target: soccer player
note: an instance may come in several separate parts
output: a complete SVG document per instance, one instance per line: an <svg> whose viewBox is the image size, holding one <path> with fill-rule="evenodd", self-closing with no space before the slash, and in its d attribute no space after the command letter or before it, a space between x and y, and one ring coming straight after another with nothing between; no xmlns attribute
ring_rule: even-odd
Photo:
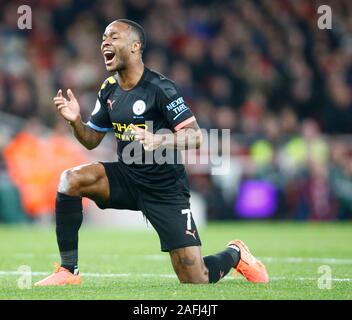
<svg viewBox="0 0 352 320"><path fill-rule="evenodd" d="M80 107L71 89L67 90L68 100L64 97L61 88L54 98L54 102L61 116L68 121L77 140L89 150L97 147L109 130L113 129L118 143L118 162L100 162L80 166L64 171L60 179L56 201L56 229L57 241L61 257L61 263L51 275L35 284L41 286L72 284L81 284L81 279L78 269L78 234L82 221L82 197L86 197L94 201L101 209L108 208L141 210L153 226L159 235L162 251L169 253L173 267L181 283L216 283L233 268L251 282L268 282L269 278L264 265L252 255L246 246L239 240L230 241L224 250L214 255L201 257L201 242L190 209L190 196L187 176L183 164L173 163L157 163L156 158L150 163L143 161L150 155L156 155L162 148L167 154L177 155L179 150L186 149L199 148L202 140L201 132L194 116L172 81L144 66L142 56L146 43L144 30L138 23L125 19L118 19L107 26L102 38L101 49L105 62L106 69L114 74L102 84L95 107L88 122L81 122ZM130 163L126 154L131 154L131 149L134 159L144 160ZM169 129L169 133L155 133L161 129Z"/></svg>

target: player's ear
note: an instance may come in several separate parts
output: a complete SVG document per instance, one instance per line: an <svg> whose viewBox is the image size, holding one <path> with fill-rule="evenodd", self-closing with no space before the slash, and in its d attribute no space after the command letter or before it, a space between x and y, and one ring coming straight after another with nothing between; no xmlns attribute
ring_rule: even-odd
<svg viewBox="0 0 352 320"><path fill-rule="evenodd" d="M141 48L141 43L138 41L133 41L132 45L131 52L134 53L140 50Z"/></svg>

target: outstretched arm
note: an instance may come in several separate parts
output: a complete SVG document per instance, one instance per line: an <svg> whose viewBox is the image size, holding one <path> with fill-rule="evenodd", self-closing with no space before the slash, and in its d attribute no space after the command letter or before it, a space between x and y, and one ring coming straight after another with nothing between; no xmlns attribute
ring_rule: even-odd
<svg viewBox="0 0 352 320"><path fill-rule="evenodd" d="M138 127L134 125L131 125L132 129L132 133L135 137L135 140L140 142L144 147L145 151L151 151L156 149L162 146L171 149L187 150L188 149L196 149L200 148L202 141L202 134L200 129L195 119L183 128L178 131L174 133L166 134L154 134Z"/></svg>
<svg viewBox="0 0 352 320"><path fill-rule="evenodd" d="M90 150L98 146L104 137L106 132L98 132L92 129L88 126L82 121L80 112L80 108L79 104L74 95L70 89L67 90L68 100L62 94L61 88L53 99L56 107L59 112L64 119L68 121L73 129L74 135L81 144Z"/></svg>

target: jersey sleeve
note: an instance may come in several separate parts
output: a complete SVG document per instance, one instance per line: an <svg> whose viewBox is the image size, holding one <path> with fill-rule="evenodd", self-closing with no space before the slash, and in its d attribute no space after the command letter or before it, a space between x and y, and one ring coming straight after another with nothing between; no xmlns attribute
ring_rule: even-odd
<svg viewBox="0 0 352 320"><path fill-rule="evenodd" d="M184 127L195 120L195 118L192 112L184 100L183 96L179 92L173 82L165 79L159 87L158 100L158 106L162 114L163 114L171 128L175 131L179 131Z"/></svg>
<svg viewBox="0 0 352 320"><path fill-rule="evenodd" d="M112 126L109 114L107 108L107 102L105 98L104 100L104 92L105 86L103 83L101 90L99 91L95 106L91 114L88 123L87 121L87 125L96 131L101 132L108 132L112 127Z"/></svg>

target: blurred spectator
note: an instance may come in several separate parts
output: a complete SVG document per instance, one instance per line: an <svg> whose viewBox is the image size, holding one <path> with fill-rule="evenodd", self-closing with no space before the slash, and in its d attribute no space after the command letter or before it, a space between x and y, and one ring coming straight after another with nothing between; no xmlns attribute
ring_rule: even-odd
<svg viewBox="0 0 352 320"><path fill-rule="evenodd" d="M59 125L49 136L45 136L43 129L37 119L34 118L29 121L23 129L5 148L3 152L6 166L11 177L20 192L24 208L28 214L34 217L54 212L55 204L55 197L60 174L65 170L71 167L85 163L88 160L82 150L72 138L65 136L66 129Z"/></svg>
<svg viewBox="0 0 352 320"><path fill-rule="evenodd" d="M322 219L352 216L352 168L348 165L351 155L347 144L338 140L331 142L327 134L352 134L352 2L348 0L304 1L283 0L169 1L155 0L93 1L34 1L30 4L33 12L33 30L21 30L17 29L17 1L2 0L0 14L0 111L23 119L34 118L55 131L50 137L44 137L42 132L34 133L34 127L27 128L8 143L5 152L10 175L20 189L25 207L32 214L52 210L51 204L42 205L54 196L31 189L26 194L24 180L33 180L33 186L40 188L48 181L49 172L56 180L58 171L80 161L67 162L70 152L77 154L77 160L85 159L77 149L77 145L61 131L62 120L57 117L51 100L59 88L74 90L81 104L83 119L87 119L94 105L101 82L107 77L99 46L104 27L114 19L127 18L138 21L146 28L147 46L144 59L147 66L166 75L175 81L194 112L202 129L231 128L231 162L236 168L233 182L211 176L193 177L194 187L207 198L210 216L233 217L233 201L242 178L266 179L278 189L278 212L286 213L288 217ZM43 154L43 146L62 160L57 167L48 167L41 177L32 177L33 169L28 172L21 170L21 161L35 168L44 163L37 160L43 158L49 163L48 154ZM320 30L317 26L317 7L322 4L331 6L333 14L333 30ZM34 210L32 204L38 200L41 207ZM67 144L67 152L58 146ZM331 200L328 205L321 197Z"/></svg>
<svg viewBox="0 0 352 320"><path fill-rule="evenodd" d="M351 146L344 141L340 141L334 140L332 143L332 150L331 155L332 161L330 171L331 187L337 200L337 214L338 218L343 219L352 219L352 174L351 159L352 153Z"/></svg>

